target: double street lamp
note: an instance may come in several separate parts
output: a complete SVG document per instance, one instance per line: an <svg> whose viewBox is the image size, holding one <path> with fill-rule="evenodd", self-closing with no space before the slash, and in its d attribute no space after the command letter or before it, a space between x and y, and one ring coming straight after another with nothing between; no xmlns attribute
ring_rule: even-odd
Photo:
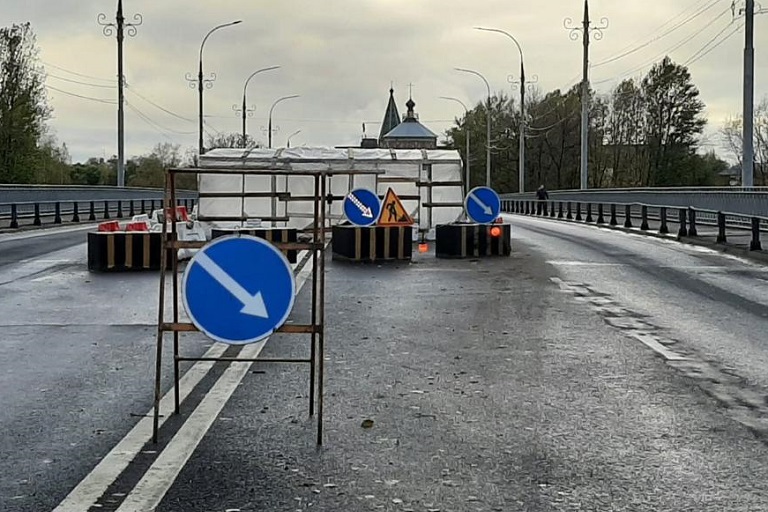
<svg viewBox="0 0 768 512"><path fill-rule="evenodd" d="M241 20L236 20L231 22L219 25L210 30L203 39L200 47L199 58L199 68L196 82L197 82L199 101L199 153L201 156L204 152L203 137L203 88L211 88L215 79L215 74L212 74L211 79L205 80L203 76L203 51L205 43L212 33L220 29L239 24L243 21ZM187 73L187 79L193 87L195 80Z"/></svg>
<svg viewBox="0 0 768 512"><path fill-rule="evenodd" d="M248 85L251 79L258 74L268 71L278 69L281 67L279 66L272 66L260 69L252 73L246 80L243 88L242 105L242 147L245 148L247 139L247 132L246 119L248 114L246 94ZM237 106L234 104L233 109L237 110Z"/></svg>
<svg viewBox="0 0 768 512"><path fill-rule="evenodd" d="M300 133L301 133L301 130L297 130L287 137L287 143L286 147L288 148L292 147L290 146L291 142L291 138Z"/></svg>
<svg viewBox="0 0 768 512"><path fill-rule="evenodd" d="M475 27L476 30L500 33L510 38L516 46L520 55L520 74L521 78L520 91L520 112L519 155L519 193L525 192L525 133L526 129L525 110L525 77L524 58L522 49L518 41L512 35L505 31L491 28Z"/></svg>
<svg viewBox="0 0 768 512"><path fill-rule="evenodd" d="M272 117L273 111L276 105L281 102L289 99L298 98L300 95L288 95L290 96L285 96L278 99L273 103L271 107L269 112L268 125L268 147L272 149L272 131L273 133L272 124Z"/></svg>
<svg viewBox="0 0 768 512"><path fill-rule="evenodd" d="M476 71L460 68L455 68L455 70L475 75L481 78L485 84L487 89L487 105L486 109L487 131L486 154L486 186L491 187L491 157L490 153L491 135L491 92L489 83L483 75Z"/></svg>
<svg viewBox="0 0 768 512"><path fill-rule="evenodd" d="M464 131L465 129L466 157L466 162L465 179L466 183L465 188L465 194L469 192L470 188L470 140L469 117L469 111L466 105L460 100L454 97L440 96L440 99L450 100L458 103L465 109L465 124Z"/></svg>

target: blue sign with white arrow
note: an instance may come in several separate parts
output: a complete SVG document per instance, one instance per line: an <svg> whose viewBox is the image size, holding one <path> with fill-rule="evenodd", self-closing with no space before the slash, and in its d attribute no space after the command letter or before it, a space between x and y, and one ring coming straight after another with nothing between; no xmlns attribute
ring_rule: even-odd
<svg viewBox="0 0 768 512"><path fill-rule="evenodd" d="M499 216L501 209L501 203L499 195L492 189L488 187L476 187L469 191L464 201L465 211L470 219L480 224L486 224L493 223Z"/></svg>
<svg viewBox="0 0 768 512"><path fill-rule="evenodd" d="M375 223L379 218L381 211L381 203L377 195L373 192L367 189L355 189L346 196L343 206L344 214L351 223L360 226L369 226Z"/></svg>
<svg viewBox="0 0 768 512"><path fill-rule="evenodd" d="M290 264L282 252L265 240L251 236L226 236L217 239L204 247L196 253L187 266L182 281L182 296L185 309L194 325L212 339L225 343L240 345L256 342L270 335L287 320L294 304L295 280Z"/></svg>

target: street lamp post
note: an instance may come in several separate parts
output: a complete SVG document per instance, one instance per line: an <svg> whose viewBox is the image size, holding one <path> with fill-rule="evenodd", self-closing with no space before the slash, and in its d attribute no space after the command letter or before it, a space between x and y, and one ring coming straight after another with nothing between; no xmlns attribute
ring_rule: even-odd
<svg viewBox="0 0 768 512"><path fill-rule="evenodd" d="M258 74L268 71L278 69L281 67L279 66L272 66L260 69L252 73L246 80L243 88L242 103L242 147L246 148L247 132L246 120L248 113L246 95L248 85L251 79ZM237 109L237 105L233 105L233 109Z"/></svg>
<svg viewBox="0 0 768 512"><path fill-rule="evenodd" d="M278 99L273 103L271 107L269 112L268 125L268 147L272 149L272 117L273 111L276 105L281 102L290 99L299 97L299 95L288 95L290 96L285 96Z"/></svg>
<svg viewBox="0 0 768 512"><path fill-rule="evenodd" d="M525 79L524 56L521 46L514 36L505 31L491 28L476 27L477 30L500 33L507 36L515 43L520 55L520 71L521 75L520 94L520 113L521 117L520 121L519 148L519 193L525 192L525 134L526 130L525 107Z"/></svg>
<svg viewBox="0 0 768 512"><path fill-rule="evenodd" d="M215 79L214 73L209 80L204 80L203 73L203 50L206 42L213 32L223 28L239 24L243 20L236 20L231 22L219 25L210 30L203 39L200 47L199 56L199 66L197 79L192 78L190 74L185 77L193 88L196 81L198 90L199 102L199 138L198 143L199 155L204 154L203 135L203 88L211 88Z"/></svg>
<svg viewBox="0 0 768 512"><path fill-rule="evenodd" d="M287 137L287 145L286 143L287 148L288 148L292 147L290 145L291 138L297 135L301 132L301 130L297 130Z"/></svg>
<svg viewBox="0 0 768 512"><path fill-rule="evenodd" d="M486 110L487 130L486 157L486 186L491 187L491 158L490 154L491 134L491 114L490 110L491 106L491 92L489 83L483 75L476 71L460 68L454 68L458 71L473 74L481 78L485 84L487 89L487 106Z"/></svg>
<svg viewBox="0 0 768 512"><path fill-rule="evenodd" d="M452 101L459 103L465 109L465 136L466 152L465 187L465 195L469 192L470 188L470 135L468 113L469 112L467 107L459 98L442 96L439 98Z"/></svg>

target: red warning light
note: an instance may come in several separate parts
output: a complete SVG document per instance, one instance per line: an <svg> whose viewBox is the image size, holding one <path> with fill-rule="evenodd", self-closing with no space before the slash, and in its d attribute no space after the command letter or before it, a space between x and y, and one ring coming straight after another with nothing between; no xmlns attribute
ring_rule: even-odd
<svg viewBox="0 0 768 512"><path fill-rule="evenodd" d="M424 253L428 252L428 244L424 243L420 243L418 246L418 249L419 253Z"/></svg>
<svg viewBox="0 0 768 512"><path fill-rule="evenodd" d="M500 227L496 226L495 226L490 229L490 233L492 237L497 237L501 236L502 232L502 230Z"/></svg>

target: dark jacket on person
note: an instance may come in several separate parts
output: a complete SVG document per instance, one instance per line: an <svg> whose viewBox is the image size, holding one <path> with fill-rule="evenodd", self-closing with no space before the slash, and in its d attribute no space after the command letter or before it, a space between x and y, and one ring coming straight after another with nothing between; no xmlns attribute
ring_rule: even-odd
<svg viewBox="0 0 768 512"><path fill-rule="evenodd" d="M542 185L536 192L536 196L538 200L547 200L548 198L548 194L546 190Z"/></svg>

